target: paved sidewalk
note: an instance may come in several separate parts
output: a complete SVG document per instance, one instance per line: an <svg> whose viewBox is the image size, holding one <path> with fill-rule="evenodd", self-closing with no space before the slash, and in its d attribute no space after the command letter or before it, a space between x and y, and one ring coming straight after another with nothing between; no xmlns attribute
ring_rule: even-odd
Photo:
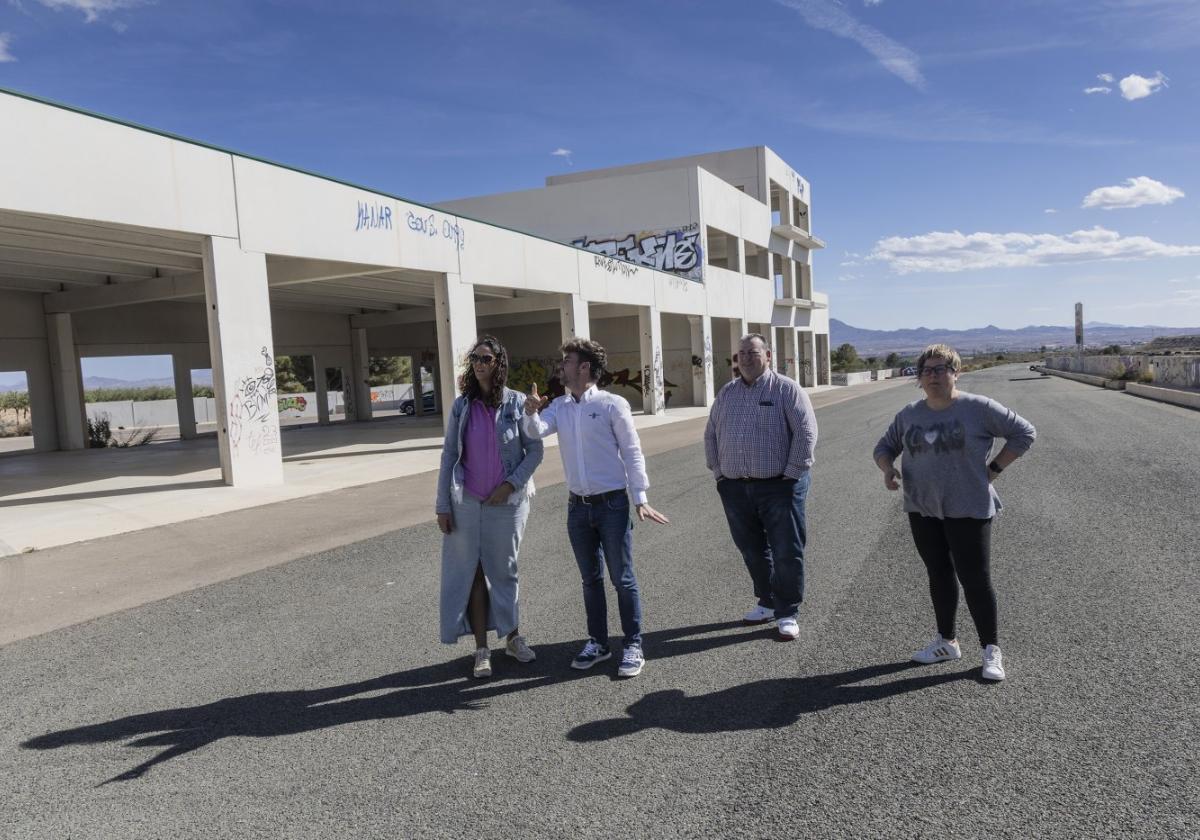
<svg viewBox="0 0 1200 840"><path fill-rule="evenodd" d="M406 527L431 521L441 443L440 422L429 420L424 435L390 445L359 442L344 452L321 452L322 462L311 456L284 455L290 469L333 463L337 469L311 475L297 474L298 487L240 489L224 487L215 478L186 487L164 475L124 476L130 488L88 492L59 501L30 502L38 493L0 498L4 529L23 527L21 517L34 517L40 533L46 534L60 516L61 542L81 529L70 518L87 515L113 532L37 551L0 557L0 645L50 631ZM678 409L665 418L636 416L645 454L654 455L701 441L707 414L705 409ZM821 408L904 383L902 379L824 391L811 395L815 407ZM540 492L564 481L555 435L535 479ZM358 476L357 486L334 486L338 475ZM291 446L304 432L284 435L285 450ZM364 473L386 477L362 484Z"/></svg>

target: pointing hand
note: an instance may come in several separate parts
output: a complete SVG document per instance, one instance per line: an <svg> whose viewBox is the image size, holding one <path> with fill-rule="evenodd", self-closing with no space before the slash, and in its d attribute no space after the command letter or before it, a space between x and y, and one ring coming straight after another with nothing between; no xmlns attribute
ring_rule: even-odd
<svg viewBox="0 0 1200 840"><path fill-rule="evenodd" d="M532 416L544 407L549 398L540 397L538 393L537 384L533 383L531 386L531 394L526 398L525 405L525 410L526 414Z"/></svg>

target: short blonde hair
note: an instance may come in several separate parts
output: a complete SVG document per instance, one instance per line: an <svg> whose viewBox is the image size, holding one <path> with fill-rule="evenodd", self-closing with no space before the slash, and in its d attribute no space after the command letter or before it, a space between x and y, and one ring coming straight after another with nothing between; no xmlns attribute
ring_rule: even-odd
<svg viewBox="0 0 1200 840"><path fill-rule="evenodd" d="M917 375L920 376L926 361L931 358L936 357L945 359L947 366L956 372L961 371L962 361L958 352L946 344L934 344L927 347L920 355L917 361Z"/></svg>

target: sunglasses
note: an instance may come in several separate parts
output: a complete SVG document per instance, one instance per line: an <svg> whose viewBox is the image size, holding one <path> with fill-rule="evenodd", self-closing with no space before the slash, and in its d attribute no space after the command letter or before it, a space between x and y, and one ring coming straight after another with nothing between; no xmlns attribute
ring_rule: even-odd
<svg viewBox="0 0 1200 840"><path fill-rule="evenodd" d="M472 364L476 364L480 363L486 365L491 365L496 361L496 357L494 355L470 353L468 359Z"/></svg>
<svg viewBox="0 0 1200 840"><path fill-rule="evenodd" d="M954 366L942 365L935 365L937 366L923 367L920 372L920 376L940 376L948 372L954 372L955 370Z"/></svg>

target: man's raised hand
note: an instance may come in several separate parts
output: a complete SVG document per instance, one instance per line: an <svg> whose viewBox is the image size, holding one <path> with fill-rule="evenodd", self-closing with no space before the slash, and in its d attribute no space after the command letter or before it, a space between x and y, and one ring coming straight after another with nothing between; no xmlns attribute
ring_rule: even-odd
<svg viewBox="0 0 1200 840"><path fill-rule="evenodd" d="M525 410L526 414L532 416L543 408L548 401L548 398L538 396L537 383L531 383L531 392L527 397L525 403Z"/></svg>

